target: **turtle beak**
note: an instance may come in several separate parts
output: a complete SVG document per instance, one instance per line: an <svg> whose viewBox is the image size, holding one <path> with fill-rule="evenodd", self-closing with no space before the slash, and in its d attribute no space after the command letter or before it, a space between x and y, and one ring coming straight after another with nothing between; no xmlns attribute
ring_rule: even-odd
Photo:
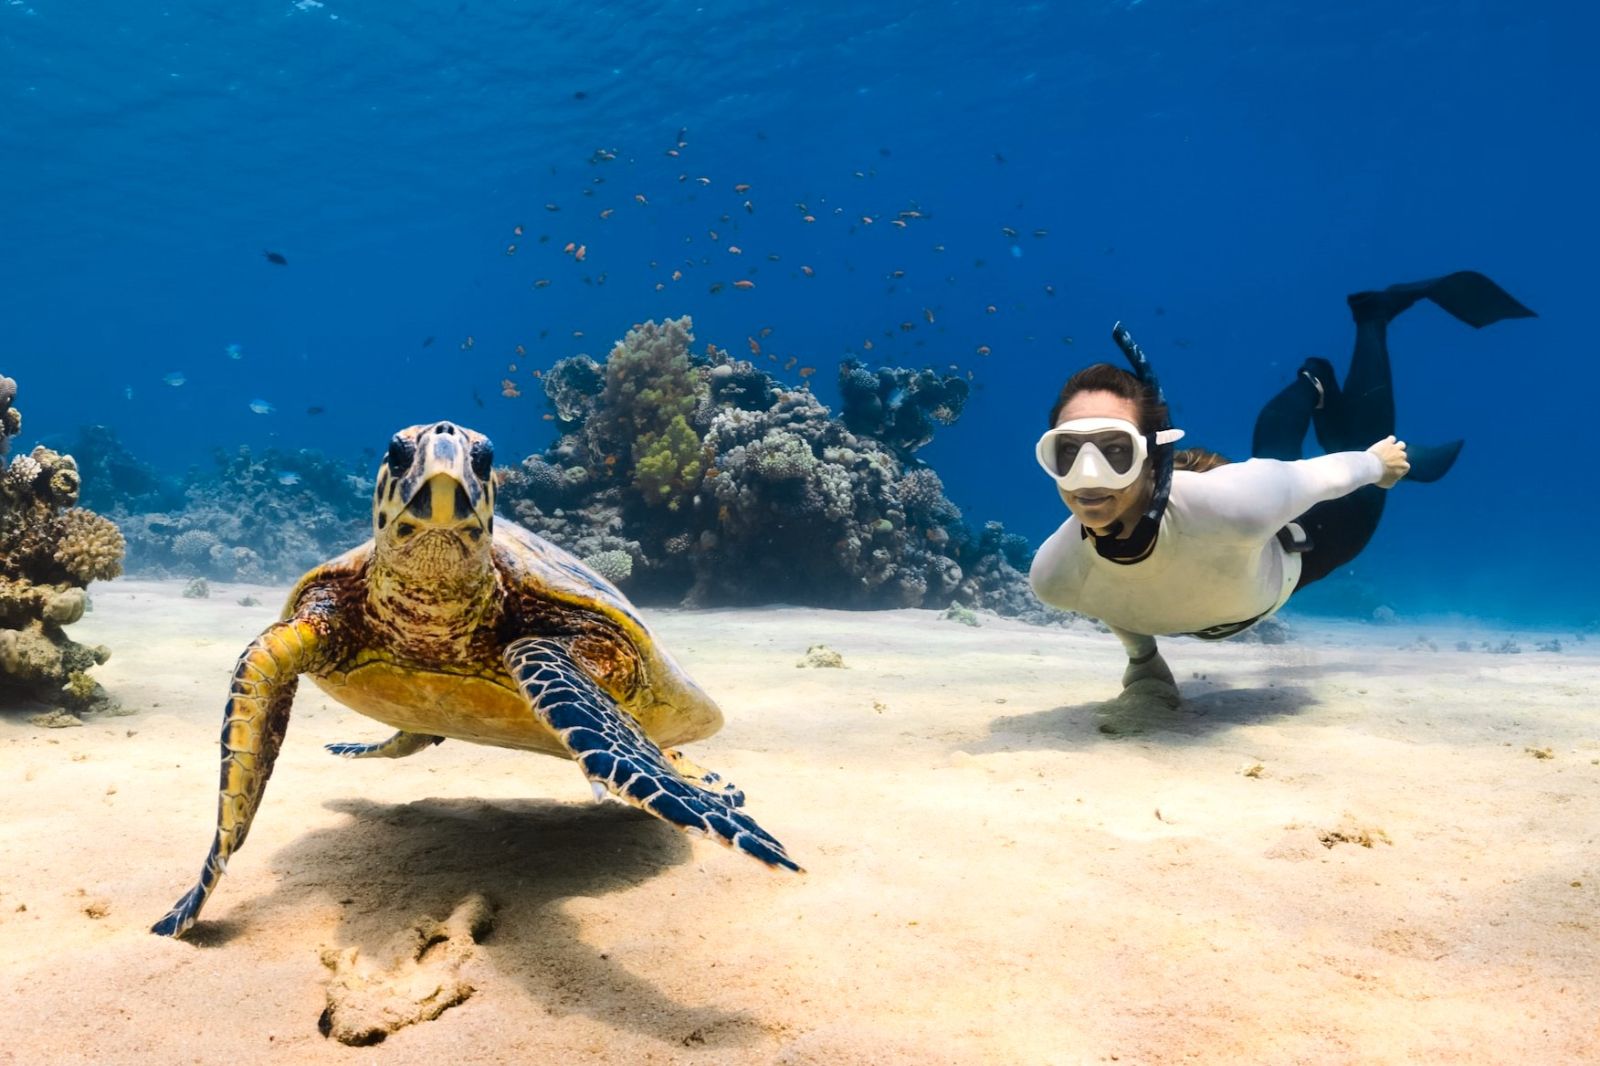
<svg viewBox="0 0 1600 1066"><path fill-rule="evenodd" d="M453 527L474 518L474 508L466 486L450 472L439 472L428 477L406 505L405 514L423 524L441 527Z"/></svg>

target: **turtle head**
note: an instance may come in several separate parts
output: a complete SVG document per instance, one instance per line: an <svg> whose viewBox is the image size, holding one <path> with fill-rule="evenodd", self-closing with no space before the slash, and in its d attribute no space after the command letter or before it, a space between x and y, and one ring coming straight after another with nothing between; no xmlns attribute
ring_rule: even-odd
<svg viewBox="0 0 1600 1066"><path fill-rule="evenodd" d="M393 435L377 475L373 511L375 551L380 562L423 579L442 578L487 566L492 541L494 492L492 474L493 446L486 436L447 421L412 426Z"/></svg>

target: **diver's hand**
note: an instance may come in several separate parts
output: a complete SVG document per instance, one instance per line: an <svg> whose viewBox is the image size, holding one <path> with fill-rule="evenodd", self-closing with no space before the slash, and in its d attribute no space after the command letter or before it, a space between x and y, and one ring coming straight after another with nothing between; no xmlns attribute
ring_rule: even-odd
<svg viewBox="0 0 1600 1066"><path fill-rule="evenodd" d="M1384 472L1377 483L1380 488L1389 489L1401 480L1411 469L1406 453L1406 443L1391 435L1365 449L1370 453L1378 456L1384 467Z"/></svg>

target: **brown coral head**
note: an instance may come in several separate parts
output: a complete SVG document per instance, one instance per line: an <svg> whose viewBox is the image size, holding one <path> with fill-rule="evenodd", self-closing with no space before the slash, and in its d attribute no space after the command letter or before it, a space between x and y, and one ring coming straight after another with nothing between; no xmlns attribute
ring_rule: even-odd
<svg viewBox="0 0 1600 1066"><path fill-rule="evenodd" d="M17 387L15 380L7 376L0 375L0 407L9 407L16 397Z"/></svg>
<svg viewBox="0 0 1600 1066"><path fill-rule="evenodd" d="M120 575L126 545L123 537L116 525L102 516L81 508L75 508L62 514L58 521L55 561L76 579L86 584L90 581L110 579Z"/></svg>

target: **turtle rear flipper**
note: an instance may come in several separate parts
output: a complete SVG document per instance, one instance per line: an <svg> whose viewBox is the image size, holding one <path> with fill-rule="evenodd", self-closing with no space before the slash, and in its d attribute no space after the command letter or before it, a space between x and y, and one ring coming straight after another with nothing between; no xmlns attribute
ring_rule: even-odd
<svg viewBox="0 0 1600 1066"><path fill-rule="evenodd" d="M690 831L701 833L772 866L798 871L802 868L788 857L781 843L737 807L744 796L730 785L711 789L721 778L663 752L574 661L564 642L547 638L525 638L514 642L505 650L505 663L535 712L569 750L591 782L625 802ZM674 763L684 765L700 783L682 776Z"/></svg>
<svg viewBox="0 0 1600 1066"><path fill-rule="evenodd" d="M444 736L399 731L386 740L374 743L341 742L323 745L330 753L346 758L402 758L443 742Z"/></svg>
<svg viewBox="0 0 1600 1066"><path fill-rule="evenodd" d="M231 855L243 845L283 740L300 673L313 669L321 659L321 628L305 617L274 624L250 644L237 662L221 733L221 771L216 832L198 881L151 930L159 935L179 937L193 926L203 905L220 878Z"/></svg>

